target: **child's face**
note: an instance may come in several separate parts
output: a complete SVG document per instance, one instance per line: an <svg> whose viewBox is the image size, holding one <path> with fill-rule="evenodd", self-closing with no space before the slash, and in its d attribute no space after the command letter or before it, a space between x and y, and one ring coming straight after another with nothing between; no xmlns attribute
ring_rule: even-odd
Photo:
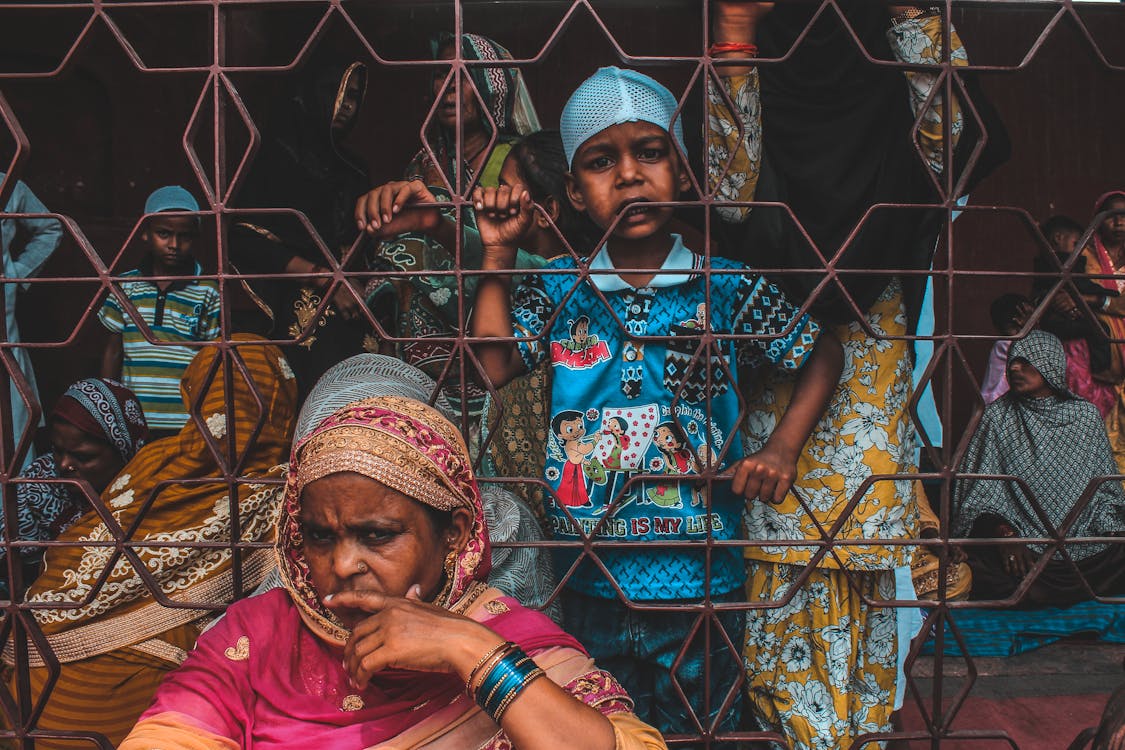
<svg viewBox="0 0 1125 750"><path fill-rule="evenodd" d="M1079 233L1071 231L1061 231L1053 233L1050 239L1055 251L1069 256L1073 253L1080 237Z"/></svg>
<svg viewBox="0 0 1125 750"><path fill-rule="evenodd" d="M648 122L629 122L612 126L600 132L581 145L575 154L571 171L567 176L568 195L575 209L586 212L594 223L602 229L608 228L620 212L626 211L614 229L614 236L626 239L643 239L660 231L674 213L671 207L645 208L645 202L667 202L676 200L681 192L689 187L689 180L667 131Z"/></svg>
<svg viewBox="0 0 1125 750"><path fill-rule="evenodd" d="M559 429L559 436L562 440L567 441L576 440L584 436L585 430L583 419L577 418L567 421L561 421Z"/></svg>
<svg viewBox="0 0 1125 750"><path fill-rule="evenodd" d="M154 216L148 220L148 224L140 237L146 243L155 264L168 268L175 268L187 265L192 257L192 248L199 231L196 220L192 217L184 216L168 217Z"/></svg>

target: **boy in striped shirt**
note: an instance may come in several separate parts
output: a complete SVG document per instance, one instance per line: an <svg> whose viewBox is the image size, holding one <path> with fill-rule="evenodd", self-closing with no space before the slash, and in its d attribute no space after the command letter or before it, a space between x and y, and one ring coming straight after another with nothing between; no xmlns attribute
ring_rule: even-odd
<svg viewBox="0 0 1125 750"><path fill-rule="evenodd" d="M190 251L199 233L199 218L194 216L160 215L165 212L198 212L200 207L190 193L180 186L166 186L154 191L145 203L146 220L140 236L149 252L138 268L121 275L120 289L132 304L157 343L147 340L142 328L115 296L108 296L98 313L99 320L112 334L103 357L102 376L120 380L138 396L153 436L166 436L179 430L189 419L180 392L181 376L199 348L174 343L204 341L217 338L220 331L220 294L214 280L198 280L203 270ZM141 278L163 276L184 277L150 282Z"/></svg>

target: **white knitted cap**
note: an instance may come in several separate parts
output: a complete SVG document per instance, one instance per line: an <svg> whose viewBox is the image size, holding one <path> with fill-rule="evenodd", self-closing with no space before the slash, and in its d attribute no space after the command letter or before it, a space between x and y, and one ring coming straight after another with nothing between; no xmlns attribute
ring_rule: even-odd
<svg viewBox="0 0 1125 750"><path fill-rule="evenodd" d="M676 98L668 89L652 78L637 71L604 66L581 84L571 96L564 107L561 118L560 129L568 166L572 166L574 156L579 147L593 136L611 126L628 122L649 122L671 133L686 154L680 118L673 119L678 103Z"/></svg>

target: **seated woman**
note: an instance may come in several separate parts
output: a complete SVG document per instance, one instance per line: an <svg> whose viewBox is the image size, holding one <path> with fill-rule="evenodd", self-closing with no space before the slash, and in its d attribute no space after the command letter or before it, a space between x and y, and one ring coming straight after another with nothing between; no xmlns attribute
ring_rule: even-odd
<svg viewBox="0 0 1125 750"><path fill-rule="evenodd" d="M365 747L462 748L664 748L660 735L633 716L630 700L611 675L597 669L575 641L546 619L485 585L489 548L480 496L464 442L452 424L431 407L409 399L382 397L351 404L324 420L310 436L294 445L276 543L285 587L232 605L223 621L203 635L183 666L164 681L151 707L122 745L123 750L198 748Z"/></svg>
<svg viewBox="0 0 1125 750"><path fill-rule="evenodd" d="M296 411L296 379L279 348L240 334L233 336L240 362L212 347L200 349L185 371L180 385L185 407L199 418L190 420L177 435L147 444L103 491L97 510L88 512L57 540L69 544L48 549L43 572L26 596L57 665L34 644L28 647L32 699L46 701L35 728L87 737L103 734L112 745L121 741L148 704L164 676L182 662L214 610L260 584L274 559L272 548L242 549L236 571L230 546L233 507L238 514L239 541L252 544L271 541L279 503L279 472L270 470L286 460ZM75 739L36 738L37 748L76 748ZM6 643L3 658L12 665L18 643ZM111 542L125 538L124 552L117 551ZM186 546L199 542L214 542L214 547Z"/></svg>
<svg viewBox="0 0 1125 750"><path fill-rule="evenodd" d="M1065 533L1072 539L1121 535L1125 530L1125 492L1119 479L1104 479L1117 473L1103 421L1095 407L1066 390L1066 359L1061 341L1050 333L1037 330L1012 343L1008 357L1009 392L987 407L958 472L963 474L1012 475L1020 481L978 478L958 480L955 492L953 535L979 538L1048 537L1065 525L1081 497L1092 485L1094 494ZM1125 550L1120 544L1068 543L1054 553L1021 600L1023 606L1066 606L1092 597L1125 592ZM973 576L971 599L1003 599L1011 597L1048 547L1043 543L1020 544L1014 542L966 547ZM1047 530L1041 517L1052 526Z"/></svg>
<svg viewBox="0 0 1125 750"><path fill-rule="evenodd" d="M506 546L542 540L542 532L529 507L504 485L488 483L481 487L483 507L491 545L491 567L488 577L489 584L514 598L526 607L544 611L556 622L561 621L561 609L557 601L549 602L556 584L549 551L540 547ZM446 397L433 380L420 370L392 357L375 354L358 354L330 368L311 391L298 416L293 442L301 442L325 419L344 406L364 399L382 396L395 396L426 402L432 401L445 418L454 421L455 414ZM258 590L262 591L282 586L280 577L275 570Z"/></svg>
<svg viewBox="0 0 1125 750"><path fill-rule="evenodd" d="M87 482L95 495L100 494L124 466L148 440L148 428L141 406L133 392L116 381L105 379L85 379L72 384L58 400L48 420L53 452L39 457L28 466L20 478L30 480L75 480ZM91 506L80 484L61 482L50 483L29 482L17 484L18 527L15 537L22 541L52 541L79 519ZM20 554L25 570L24 587L38 574L43 551L41 547L21 547ZM0 585L0 596L8 599L9 589L6 574ZM0 512L0 531L5 519ZM0 561L7 553L0 548Z"/></svg>

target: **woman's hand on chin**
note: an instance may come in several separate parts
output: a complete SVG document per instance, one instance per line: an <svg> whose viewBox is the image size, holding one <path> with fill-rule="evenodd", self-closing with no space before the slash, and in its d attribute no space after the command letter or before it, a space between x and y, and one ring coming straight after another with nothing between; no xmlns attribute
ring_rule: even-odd
<svg viewBox="0 0 1125 750"><path fill-rule="evenodd" d="M347 591L325 597L324 604L331 609L346 608L372 613L356 625L345 648L343 665L357 689L364 689L377 672L388 669L455 673L464 681L482 655L505 640L480 623L422 601L420 589L414 585L404 598L394 597L371 591Z"/></svg>

